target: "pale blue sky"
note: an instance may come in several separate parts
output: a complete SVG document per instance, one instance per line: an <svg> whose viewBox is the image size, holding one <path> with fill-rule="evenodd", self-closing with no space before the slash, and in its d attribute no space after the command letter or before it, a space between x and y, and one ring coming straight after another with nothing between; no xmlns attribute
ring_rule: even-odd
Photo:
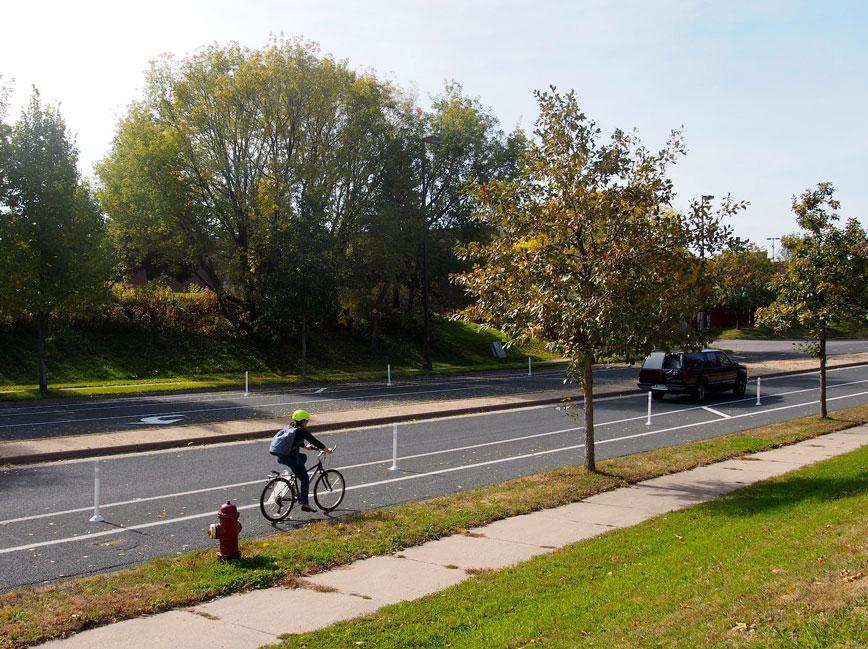
<svg viewBox="0 0 868 649"><path fill-rule="evenodd" d="M301 36L320 43L324 51L418 91L422 105L451 78L492 108L507 130L518 124L530 130L537 113L532 91L552 84L577 91L586 112L608 129L636 127L648 146L661 146L670 129L683 125L690 153L673 170L681 207L703 192L749 200L752 207L733 222L737 232L765 246L766 238L795 230L795 221L789 209L791 196L824 179L835 183L844 213L868 224L868 1L692 2L681 0L615 1L369 0L247 0L154 0L150 2L15 0L4 4L0 29L0 76L15 79L16 112L34 82L46 98L58 101L80 148L82 170L90 175L93 163L108 152L116 119L139 90L148 60L166 50L182 56L207 43L235 40L252 47L264 45L270 33Z"/></svg>

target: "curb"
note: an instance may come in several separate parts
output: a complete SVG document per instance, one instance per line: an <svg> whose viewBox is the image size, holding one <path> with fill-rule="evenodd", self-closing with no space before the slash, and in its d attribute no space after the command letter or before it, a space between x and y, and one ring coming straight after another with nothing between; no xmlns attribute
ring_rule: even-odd
<svg viewBox="0 0 868 649"><path fill-rule="evenodd" d="M244 441L270 437L276 431L272 428L204 436L195 436L185 439L123 444L101 448L87 448L62 451L49 451L0 459L0 465L14 465L97 457L175 448L184 448L188 446ZM333 432L341 430L420 420L433 420L448 417L518 409L528 407L569 402L579 402L584 400L579 393L574 396L552 397L478 406L469 406L438 411L421 411L410 414L347 420L317 425L317 432ZM814 373L817 369L800 369L756 375L767 378ZM600 393L597 397L603 398L623 396L645 392L637 387ZM826 370L864 366L868 365L865 361L828 366Z"/></svg>

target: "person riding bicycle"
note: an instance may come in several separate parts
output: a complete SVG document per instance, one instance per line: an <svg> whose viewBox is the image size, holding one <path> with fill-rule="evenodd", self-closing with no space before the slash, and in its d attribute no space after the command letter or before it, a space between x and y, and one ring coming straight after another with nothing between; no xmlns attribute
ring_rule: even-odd
<svg viewBox="0 0 868 649"><path fill-rule="evenodd" d="M302 510L306 512L316 512L317 510L309 505L309 476L306 469L307 456L299 450L303 445L307 448L317 448L329 454L334 450L325 445L308 431L307 424L310 419L310 415L306 410L298 409L292 415L292 421L290 427L279 431L273 440L269 451L277 457L277 461L290 469L299 480L300 486L298 497Z"/></svg>

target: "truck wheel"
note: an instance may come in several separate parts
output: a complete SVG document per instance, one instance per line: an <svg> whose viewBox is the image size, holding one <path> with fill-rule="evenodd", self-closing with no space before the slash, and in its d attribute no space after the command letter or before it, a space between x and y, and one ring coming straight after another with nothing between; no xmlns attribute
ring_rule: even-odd
<svg viewBox="0 0 868 649"><path fill-rule="evenodd" d="M733 389L733 394L736 396L744 396L746 392L747 382L747 377L744 375L739 375L736 380L735 385Z"/></svg>
<svg viewBox="0 0 868 649"><path fill-rule="evenodd" d="M705 401L707 394L707 387L704 381L697 382L697 385L695 391L695 397L697 401Z"/></svg>
<svg viewBox="0 0 868 649"><path fill-rule="evenodd" d="M652 399L656 401L661 401L664 399L665 393L662 391L657 391L651 390Z"/></svg>

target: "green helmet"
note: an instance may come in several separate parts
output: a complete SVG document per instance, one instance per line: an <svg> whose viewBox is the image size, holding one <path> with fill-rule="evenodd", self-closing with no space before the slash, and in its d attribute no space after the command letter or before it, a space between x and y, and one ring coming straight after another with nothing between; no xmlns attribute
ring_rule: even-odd
<svg viewBox="0 0 868 649"><path fill-rule="evenodd" d="M292 415L292 420L298 422L302 421L306 421L310 419L310 415L307 411L302 409L297 409L299 410L294 411Z"/></svg>

